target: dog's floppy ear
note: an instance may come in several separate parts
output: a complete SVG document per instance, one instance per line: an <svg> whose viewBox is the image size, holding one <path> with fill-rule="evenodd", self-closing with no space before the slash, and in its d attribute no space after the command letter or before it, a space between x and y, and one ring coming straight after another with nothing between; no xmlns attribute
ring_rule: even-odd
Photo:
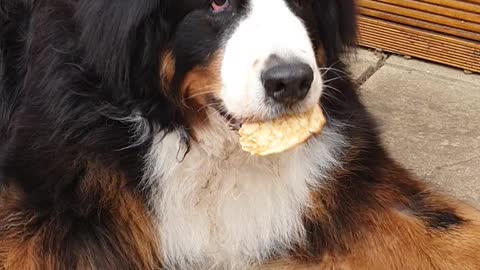
<svg viewBox="0 0 480 270"><path fill-rule="evenodd" d="M350 47L356 45L357 22L356 24L357 9L354 0L316 0L314 3L314 11L318 26L319 34L329 63L338 60L340 54Z"/></svg>
<svg viewBox="0 0 480 270"><path fill-rule="evenodd" d="M106 99L110 105L119 106L122 113L135 110L140 112L144 118L154 121L162 127L170 126L181 120L176 105L169 98L164 95L160 72L160 60L162 52L166 47L170 38L171 24L167 12L170 8L172 1L132 0L83 0L78 2L75 17L80 35L79 46L83 54L82 63L89 71L93 71L100 81L101 85L98 89L103 94L101 99Z"/></svg>
<svg viewBox="0 0 480 270"><path fill-rule="evenodd" d="M84 0L79 1L75 18L79 25L81 47L84 51L84 63L95 70L102 80L114 88L119 87L132 86L129 80L148 69L144 66L152 66L151 61L159 61L151 53L156 50L157 56L168 34L168 30L161 27L167 27L162 20L162 5L159 1L141 0L130 1L126 0L109 1L105 0Z"/></svg>

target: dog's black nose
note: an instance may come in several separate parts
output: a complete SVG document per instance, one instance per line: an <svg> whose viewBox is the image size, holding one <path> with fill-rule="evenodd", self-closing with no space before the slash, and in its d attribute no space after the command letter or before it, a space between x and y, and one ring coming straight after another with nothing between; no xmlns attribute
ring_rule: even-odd
<svg viewBox="0 0 480 270"><path fill-rule="evenodd" d="M267 96L279 103L290 105L302 100L306 97L311 87L314 77L313 69L308 64L302 63L282 63L271 66L262 73L261 77Z"/></svg>

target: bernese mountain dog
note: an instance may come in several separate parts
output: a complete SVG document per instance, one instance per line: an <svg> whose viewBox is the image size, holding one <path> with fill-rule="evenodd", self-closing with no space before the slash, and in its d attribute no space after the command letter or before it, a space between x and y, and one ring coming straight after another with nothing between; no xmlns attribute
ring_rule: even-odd
<svg viewBox="0 0 480 270"><path fill-rule="evenodd" d="M375 122L360 100L341 60L356 43L356 7L352 0L0 0L0 270L74 269L111 270L304 269L372 270L407 269L480 269L480 215L473 208L433 191L392 160L381 144ZM328 119L322 133L290 151L268 157L256 157L240 150L238 128L247 120L272 120L287 114L309 110L319 103Z"/></svg>

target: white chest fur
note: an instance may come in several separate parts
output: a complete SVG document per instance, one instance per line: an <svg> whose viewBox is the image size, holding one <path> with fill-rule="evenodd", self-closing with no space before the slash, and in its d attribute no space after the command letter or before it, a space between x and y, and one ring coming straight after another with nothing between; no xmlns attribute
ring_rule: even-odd
<svg viewBox="0 0 480 270"><path fill-rule="evenodd" d="M311 140L309 144L284 154L268 158L253 157L239 149L237 134L227 129L223 122L196 131L198 142L191 145L190 151L183 161L178 161L179 137L174 131L165 137L158 135L147 158L147 168L146 179L154 188L151 202L158 218L159 234L165 262L172 268L185 269L245 269L246 264L259 263L270 255L284 252L294 244L303 240L305 232L302 223L302 214L308 203L310 190L314 186L318 186L328 169L336 163L336 157L342 146L341 141L337 136L327 129L322 136Z"/></svg>

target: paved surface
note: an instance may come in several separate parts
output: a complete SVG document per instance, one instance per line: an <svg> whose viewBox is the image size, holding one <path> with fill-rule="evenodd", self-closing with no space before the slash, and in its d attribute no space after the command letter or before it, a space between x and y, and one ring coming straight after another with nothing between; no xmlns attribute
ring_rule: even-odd
<svg viewBox="0 0 480 270"><path fill-rule="evenodd" d="M378 120L383 133L382 137L387 147L395 158L419 177L433 184L436 188L480 207L480 75L471 74L467 75L463 71L413 59L409 60L398 56L387 56L362 49L351 60L351 72L361 86L359 91L364 101Z"/></svg>

